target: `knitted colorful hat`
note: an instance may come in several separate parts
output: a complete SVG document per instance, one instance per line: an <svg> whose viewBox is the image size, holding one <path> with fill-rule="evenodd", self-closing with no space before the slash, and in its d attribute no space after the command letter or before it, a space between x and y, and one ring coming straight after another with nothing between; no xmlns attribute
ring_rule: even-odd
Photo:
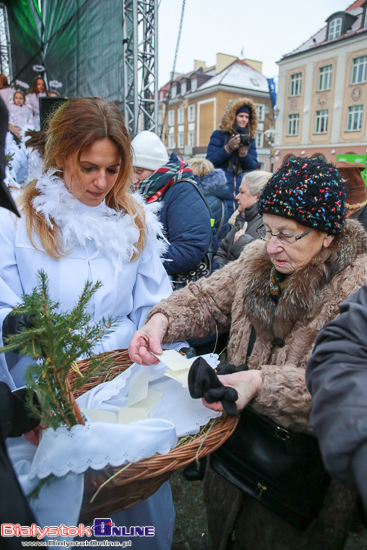
<svg viewBox="0 0 367 550"><path fill-rule="evenodd" d="M318 158L301 157L286 161L270 179L263 189L258 202L258 209L260 214L266 213L294 220L303 225L317 229L331 235L339 234L344 224L345 218L345 199L346 193L344 180L334 166Z"/></svg>

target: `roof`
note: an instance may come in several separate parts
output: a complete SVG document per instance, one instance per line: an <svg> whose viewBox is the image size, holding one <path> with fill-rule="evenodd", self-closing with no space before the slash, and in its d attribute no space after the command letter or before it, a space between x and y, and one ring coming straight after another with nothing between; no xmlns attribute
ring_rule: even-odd
<svg viewBox="0 0 367 550"><path fill-rule="evenodd" d="M201 91L220 85L223 86L243 88L250 90L265 92L269 91L267 78L262 74L254 69L244 62L240 60L236 60L229 66L206 82L197 89Z"/></svg>
<svg viewBox="0 0 367 550"><path fill-rule="evenodd" d="M357 17L350 29L338 37L327 41L327 31L328 25L326 25L319 30L307 40L295 49L292 51L282 56L281 61L291 56L328 44L332 44L344 39L347 37L367 32L367 27L361 27L363 10L362 6L366 0L355 0L343 13L348 13Z"/></svg>

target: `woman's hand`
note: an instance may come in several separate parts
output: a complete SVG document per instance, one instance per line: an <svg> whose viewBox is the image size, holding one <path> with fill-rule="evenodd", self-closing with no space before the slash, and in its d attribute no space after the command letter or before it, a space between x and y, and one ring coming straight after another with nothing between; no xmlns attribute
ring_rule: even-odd
<svg viewBox="0 0 367 550"><path fill-rule="evenodd" d="M131 360L139 364L149 365L157 364L159 361L153 353L160 355L162 352L161 343L168 327L168 320L164 314L157 313L140 329L135 332L129 346L129 355Z"/></svg>
<svg viewBox="0 0 367 550"><path fill-rule="evenodd" d="M232 137L229 140L225 146L225 150L230 154L234 151L238 149L240 145L240 134L237 134Z"/></svg>
<svg viewBox="0 0 367 550"><path fill-rule="evenodd" d="M231 387L237 390L238 395L238 399L236 402L238 412L243 409L258 393L261 387L263 382L261 373L256 370L249 370L247 371L242 371L227 375L219 375L218 378L224 386ZM204 406L215 411L223 412L223 407L221 402L208 403L203 397L202 399Z"/></svg>
<svg viewBox="0 0 367 550"><path fill-rule="evenodd" d="M237 231L234 237L234 243L242 236L246 233L245 232L243 229L241 229Z"/></svg>

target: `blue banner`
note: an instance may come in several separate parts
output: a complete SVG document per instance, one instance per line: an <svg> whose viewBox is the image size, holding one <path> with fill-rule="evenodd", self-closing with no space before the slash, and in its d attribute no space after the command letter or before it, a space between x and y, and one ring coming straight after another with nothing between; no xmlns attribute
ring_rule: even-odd
<svg viewBox="0 0 367 550"><path fill-rule="evenodd" d="M273 110L276 103L277 98L276 89L275 85L274 78L268 78L267 81L268 81L269 91L270 96L272 104Z"/></svg>

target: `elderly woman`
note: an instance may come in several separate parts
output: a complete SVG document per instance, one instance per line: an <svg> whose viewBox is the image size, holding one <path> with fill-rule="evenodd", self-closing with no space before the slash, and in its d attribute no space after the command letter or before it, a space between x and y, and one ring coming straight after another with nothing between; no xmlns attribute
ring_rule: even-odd
<svg viewBox="0 0 367 550"><path fill-rule="evenodd" d="M290 439L292 446L308 438L307 447L316 443L309 422L311 399L305 383L305 368L319 330L339 313L338 304L366 283L367 239L361 224L351 220L345 221L345 190L344 181L334 166L317 159L299 158L288 162L268 181L259 199L259 211L263 217L263 228L258 231L263 240L257 240L246 247L239 259L213 274L210 278L191 284L154 307L149 314L145 326L134 335L130 345L131 359L153 365L158 359L150 352L161 353L161 342L171 342L198 334L203 337L211 333L229 330L228 362L239 367L238 372L217 377L226 386L234 387L238 392L237 409L243 409L251 401L252 410L261 415L267 423L276 422L279 441ZM278 515L288 507L287 497L279 493L271 511L265 492L271 487L260 480L252 497L238 489L236 472L230 471L232 483L208 469L205 482L205 494L210 533L217 548L226 548L227 540L235 533L235 548L250 550L340 549L344 547L353 506L353 496L336 482L331 481L323 504L311 523L301 529L295 527L291 516L302 511L303 499L292 513ZM247 457L238 447L239 454L227 468L246 462ZM206 405L217 410L223 410L221 401ZM268 462L273 470L280 465L268 455ZM307 487L310 499L318 485ZM304 472L299 470L298 482L303 483ZM312 468L316 466L311 457L307 462Z"/></svg>
<svg viewBox="0 0 367 550"><path fill-rule="evenodd" d="M262 219L258 211L258 201L261 191L272 174L269 172L257 170L248 173L243 177L237 198L238 202L238 208L229 221L232 228L226 236L221 242L215 257L221 267L232 261L238 259L245 246L254 240L259 238L257 231L262 224Z"/></svg>

